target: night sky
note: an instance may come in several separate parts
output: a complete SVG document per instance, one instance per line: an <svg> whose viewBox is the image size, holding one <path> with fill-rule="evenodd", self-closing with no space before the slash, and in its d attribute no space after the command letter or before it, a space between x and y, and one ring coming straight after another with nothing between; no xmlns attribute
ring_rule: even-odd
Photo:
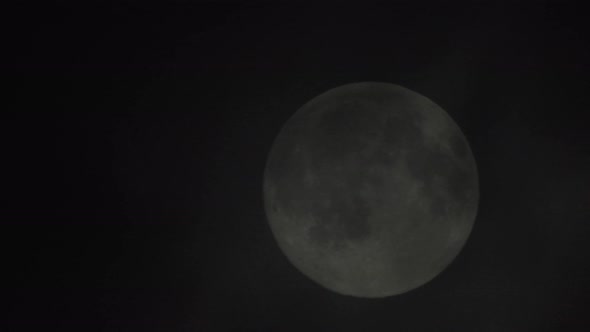
<svg viewBox="0 0 590 332"><path fill-rule="evenodd" d="M141 1L46 1L38 5L25 2L2 11L2 75L10 84L4 91L2 142L3 185L2 233L2 274L10 279L2 285L4 331L577 331L590 327L590 97L590 35L583 6L570 1L499 4L499 0L455 5L389 1L387 6L317 5L174 0L157 2ZM409 293L382 299L362 299L335 294L312 282L291 265L276 244L264 215L262 195L263 170L272 142L287 119L305 102L331 88L358 81L380 81L402 85L431 99L451 114L471 144L480 177L480 206L471 237L455 261L433 281Z"/></svg>

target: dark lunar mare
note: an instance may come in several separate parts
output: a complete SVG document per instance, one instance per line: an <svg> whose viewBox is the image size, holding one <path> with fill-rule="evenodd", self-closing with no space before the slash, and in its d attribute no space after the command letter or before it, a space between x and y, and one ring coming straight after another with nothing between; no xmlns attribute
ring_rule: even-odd
<svg viewBox="0 0 590 332"><path fill-rule="evenodd" d="M264 191L267 213L272 230L281 248L293 264L312 279L326 287L343 294L372 297L392 295L412 289L430 280L444 269L458 253L469 235L477 211L478 185L475 162L466 140L458 127L442 109L426 98L407 89L391 84L367 82L346 85L329 91L309 101L287 122L274 142L265 170Z"/></svg>

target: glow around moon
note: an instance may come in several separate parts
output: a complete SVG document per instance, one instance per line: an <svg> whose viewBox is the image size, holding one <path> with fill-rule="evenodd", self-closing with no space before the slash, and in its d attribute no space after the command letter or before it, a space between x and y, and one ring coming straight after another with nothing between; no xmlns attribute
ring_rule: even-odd
<svg viewBox="0 0 590 332"><path fill-rule="evenodd" d="M425 97L402 87L385 83L366 82L345 85L325 92L307 103L285 124L275 141L268 157L263 184L265 207L270 226L279 246L291 263L311 280L337 293L361 297L383 297L403 293L427 283L447 267L463 247L471 231L477 212L479 194L476 164L466 139L459 128L443 109Z"/></svg>

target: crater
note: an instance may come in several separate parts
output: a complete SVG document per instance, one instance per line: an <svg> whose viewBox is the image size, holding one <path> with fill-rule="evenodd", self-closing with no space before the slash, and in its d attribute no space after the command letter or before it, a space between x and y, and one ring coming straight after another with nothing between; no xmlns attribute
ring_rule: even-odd
<svg viewBox="0 0 590 332"><path fill-rule="evenodd" d="M349 242L358 242L369 237L371 233L371 226L369 220L371 212L369 203L361 198L358 194L352 195L353 199L347 198L342 194L336 194L334 198L330 199L329 204L314 204L311 209L316 222L308 229L308 235L311 242L322 247L330 247L339 248Z"/></svg>

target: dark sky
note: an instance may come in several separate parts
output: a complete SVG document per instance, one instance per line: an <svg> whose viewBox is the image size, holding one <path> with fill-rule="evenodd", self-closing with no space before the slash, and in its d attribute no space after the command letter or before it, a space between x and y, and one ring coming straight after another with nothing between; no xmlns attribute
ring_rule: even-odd
<svg viewBox="0 0 590 332"><path fill-rule="evenodd" d="M452 5L389 1L387 6L334 6L179 1L99 1L45 1L41 6L26 2L4 10L2 76L10 82L4 101L2 152L4 201L2 213L3 274L11 279L1 287L8 309L1 321L7 331L572 331L590 326L590 136L589 132L590 42L583 7L571 1L500 4L496 1ZM469 140L478 165L481 194L479 213L471 237L453 264L429 284L397 297L370 300L343 296L325 290L299 273L278 249L263 212L262 177L267 154L283 123L305 102L328 89L356 81L382 81L402 85L432 99L453 117Z"/></svg>

